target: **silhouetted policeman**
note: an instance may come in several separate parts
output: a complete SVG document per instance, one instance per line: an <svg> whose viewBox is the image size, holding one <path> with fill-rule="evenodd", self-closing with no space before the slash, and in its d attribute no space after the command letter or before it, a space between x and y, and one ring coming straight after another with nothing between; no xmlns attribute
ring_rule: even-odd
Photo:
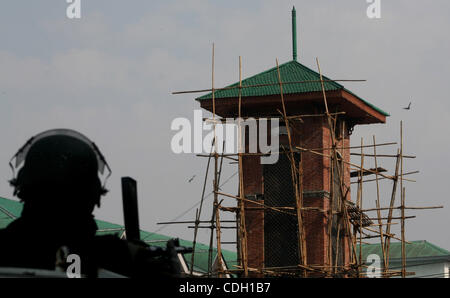
<svg viewBox="0 0 450 298"><path fill-rule="evenodd" d="M116 236L95 236L97 226L92 213L96 205L100 207L100 198L107 192L100 181L99 174L103 174L105 168L111 173L109 167L97 146L86 137L76 131L64 129L46 131L31 138L14 156L10 164L14 170L23 164L18 173L10 182L14 189L14 194L24 202L23 210L21 216L0 232L0 267L12 267L35 268L54 270L57 252L63 247L71 254L80 255L82 273L88 276L96 276L98 267L127 276L175 276L179 269L169 261L175 257L173 250L169 257L149 258L144 243L131 243L120 239Z"/></svg>

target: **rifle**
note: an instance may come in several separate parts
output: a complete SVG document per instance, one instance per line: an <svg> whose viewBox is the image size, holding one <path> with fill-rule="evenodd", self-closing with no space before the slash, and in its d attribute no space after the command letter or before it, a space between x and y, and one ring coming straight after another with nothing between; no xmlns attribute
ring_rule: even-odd
<svg viewBox="0 0 450 298"><path fill-rule="evenodd" d="M133 178L129 177L121 177L122 186L123 208L124 214L125 232L127 240L133 244L139 247L137 254L141 263L139 267L145 268L145 263L149 266L157 264L157 268L161 270L161 275L178 276L182 274L182 268L178 254L192 253L193 249L189 247L180 246L179 239L175 238L168 241L166 247L146 245L140 238L140 233L138 211L137 184Z"/></svg>

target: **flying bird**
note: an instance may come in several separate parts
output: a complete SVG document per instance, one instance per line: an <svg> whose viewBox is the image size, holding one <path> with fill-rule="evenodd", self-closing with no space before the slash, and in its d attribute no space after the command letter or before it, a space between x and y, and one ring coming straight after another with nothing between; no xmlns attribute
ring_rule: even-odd
<svg viewBox="0 0 450 298"><path fill-rule="evenodd" d="M193 175L188 181L188 183L192 182L193 180L196 176L197 175Z"/></svg>
<svg viewBox="0 0 450 298"><path fill-rule="evenodd" d="M408 106L403 108L403 109L408 110L410 110L411 105L411 101Z"/></svg>

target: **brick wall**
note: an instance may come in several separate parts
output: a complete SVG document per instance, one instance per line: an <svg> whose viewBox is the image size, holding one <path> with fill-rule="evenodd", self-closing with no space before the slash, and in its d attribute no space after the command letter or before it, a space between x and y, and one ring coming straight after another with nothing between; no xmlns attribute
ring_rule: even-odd
<svg viewBox="0 0 450 298"><path fill-rule="evenodd" d="M331 169L330 158L307 152L303 152L303 173L304 207L315 207L325 210L329 210L330 201L329 197L330 191L330 181ZM315 211L305 211L304 216L304 222L306 234L307 252L307 260L309 265L324 265L328 263L328 214ZM331 146L331 140L326 117L310 117L303 119L303 123L297 122L293 123L292 136L293 145L311 149L327 148ZM245 214L248 242L248 265L252 268L262 268L264 264L264 211L247 209ZM262 167L259 161L259 157L247 156L243 158L244 190L245 195L263 194L263 183ZM349 137L347 131L337 142L337 146L349 147ZM348 164L344 164L344 183L350 186L350 169ZM338 248L345 250L344 259L345 264L349 262L349 248L345 240L343 247ZM348 149L343 151L344 160L350 160L350 153ZM330 156L331 150L318 151ZM254 204L246 203L246 207L260 207ZM280 143L286 142L286 137L281 137ZM346 199L351 199L349 191Z"/></svg>

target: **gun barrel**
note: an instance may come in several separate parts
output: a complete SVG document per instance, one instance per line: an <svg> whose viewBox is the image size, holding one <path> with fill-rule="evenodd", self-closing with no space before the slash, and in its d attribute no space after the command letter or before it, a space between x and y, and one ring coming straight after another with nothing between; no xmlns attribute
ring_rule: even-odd
<svg viewBox="0 0 450 298"><path fill-rule="evenodd" d="M127 240L140 240L140 236L139 219L138 210L137 187L137 183L133 178L129 177L121 177L122 187L122 193L123 203L124 219L126 236Z"/></svg>

